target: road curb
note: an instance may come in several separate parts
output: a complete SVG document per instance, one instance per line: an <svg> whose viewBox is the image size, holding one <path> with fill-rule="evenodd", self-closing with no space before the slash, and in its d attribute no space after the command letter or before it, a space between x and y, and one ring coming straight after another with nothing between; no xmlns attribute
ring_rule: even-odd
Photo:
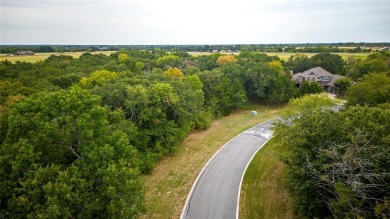
<svg viewBox="0 0 390 219"><path fill-rule="evenodd" d="M202 169L195 180L191 189L188 195L184 206L180 217L182 219L187 219L186 214L187 216L188 209L190 208L189 203L192 199L193 193L197 186L206 169L209 164L218 154L223 148L239 136L244 132L254 128L260 125L267 123L276 119L280 118L281 117L277 117L266 121L249 128L235 136L235 137L231 139L226 143L217 151L214 154L207 162ZM248 163L243 173L240 184L238 196L238 200L237 209L239 208L239 196L241 189L241 185L243 177L245 174L246 169L249 164L257 152L265 143L254 153L254 154ZM236 213L236 217L238 218L238 210ZM267 139L266 144L268 141Z"/></svg>

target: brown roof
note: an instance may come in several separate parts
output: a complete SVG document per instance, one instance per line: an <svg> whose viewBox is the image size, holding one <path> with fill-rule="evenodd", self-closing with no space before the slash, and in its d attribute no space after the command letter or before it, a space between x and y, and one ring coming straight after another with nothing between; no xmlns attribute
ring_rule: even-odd
<svg viewBox="0 0 390 219"><path fill-rule="evenodd" d="M324 69L320 67L317 67L310 69L301 73L297 73L292 76L292 79L298 84L302 83L302 79L306 81L309 76L316 76L317 78L321 78L324 76L329 76L330 78L330 80L325 82L326 81L317 80L317 82L321 85L333 85L333 82L338 79L340 78L344 78L344 76L332 74Z"/></svg>

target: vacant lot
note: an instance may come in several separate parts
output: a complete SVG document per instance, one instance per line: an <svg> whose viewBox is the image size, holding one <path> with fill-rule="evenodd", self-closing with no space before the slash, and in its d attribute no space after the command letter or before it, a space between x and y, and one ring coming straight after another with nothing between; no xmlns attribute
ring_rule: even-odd
<svg viewBox="0 0 390 219"><path fill-rule="evenodd" d="M145 184L147 189L146 196L146 202L147 212L139 218L179 218L186 199L194 181L198 174L205 164L212 156L215 152L232 138L245 130L269 119L277 117L285 107L256 106L248 110L242 110L234 113L229 116L214 121L208 130L190 134L180 145L176 155L164 159L160 162L151 175L145 177ZM250 116L250 110L257 110L258 116Z"/></svg>
<svg viewBox="0 0 390 219"><path fill-rule="evenodd" d="M66 52L62 53L36 53L35 55L27 56L29 55L23 56L25 55L19 56L0 55L0 61L8 60L15 64L16 61L33 62L42 61L48 58L49 56L54 55L67 55L71 56L75 58L79 58L84 52ZM91 54L102 54L109 55L116 51L99 51L97 52L91 52Z"/></svg>

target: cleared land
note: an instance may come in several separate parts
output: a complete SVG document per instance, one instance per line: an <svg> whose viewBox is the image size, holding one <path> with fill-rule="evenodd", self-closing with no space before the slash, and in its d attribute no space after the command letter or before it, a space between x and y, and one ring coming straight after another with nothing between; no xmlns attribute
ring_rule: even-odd
<svg viewBox="0 0 390 219"><path fill-rule="evenodd" d="M271 139L255 156L249 166L245 174L241 190L240 203L240 218L250 219L265 218L293 218L292 201L285 187L286 173L286 166L279 160L279 156L285 152L283 150L279 145L275 143L275 139Z"/></svg>
<svg viewBox="0 0 390 219"><path fill-rule="evenodd" d="M349 56L350 57L360 58L364 60L371 53L336 53L334 54L339 54L345 60L347 60ZM267 55L272 56L277 56L282 60L287 61L289 57L296 54L297 53L288 53L280 52L277 52L273 53L266 53ZM212 54L213 53L207 52L188 52L193 56L208 55ZM317 53L301 53L299 54L304 54L310 58L311 57L315 55ZM236 52L232 53L225 53L228 54L232 54L239 55L239 52Z"/></svg>
<svg viewBox="0 0 390 219"><path fill-rule="evenodd" d="M234 113L229 116L214 121L209 129L205 131L192 133L183 141L175 155L164 159L160 162L151 175L145 177L145 185L147 189L146 196L146 202L147 212L139 218L179 218L187 196L196 177L205 164L219 148L231 139L243 131L265 121L278 116L285 107L258 106L247 110L242 110ZM249 112L256 109L258 116L251 116Z"/></svg>
<svg viewBox="0 0 390 219"><path fill-rule="evenodd" d="M85 53L86 52L66 52L62 53L35 53L35 55L22 55L18 56L14 55L15 56L4 55L0 55L0 61L8 60L14 63L17 61L25 62L29 62L33 63L38 61L42 61L48 58L49 56L54 55L67 55L71 56L75 58L79 58L81 55ZM116 51L98 51L96 52L91 52L91 54L101 54L110 55Z"/></svg>

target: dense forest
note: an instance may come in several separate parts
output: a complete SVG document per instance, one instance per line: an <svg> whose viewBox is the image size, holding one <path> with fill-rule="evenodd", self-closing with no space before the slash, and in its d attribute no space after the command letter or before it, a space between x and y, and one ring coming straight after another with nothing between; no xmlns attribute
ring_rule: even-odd
<svg viewBox="0 0 390 219"><path fill-rule="evenodd" d="M333 138L341 139L339 145L349 145L349 141L377 143L378 148L389 147L389 96L389 76L390 54L381 52L373 53L365 60L351 58L345 61L338 54L320 53L309 58L301 54L294 55L286 63L277 57L251 51L243 51L238 55L225 55L218 53L193 57L184 51L174 50L170 52L163 50L124 49L110 55L84 53L78 60L67 55L51 56L46 60L33 63L0 61L0 176L0 217L5 218L48 217L83 218L130 218L144 211L144 192L141 174L149 174L161 157L175 153L178 143L192 131L207 129L213 119L227 115L248 103L271 104L283 104L302 95L322 91L315 88L316 83L309 84L310 88L297 88L291 79L291 72L298 72L319 66L331 72L348 76L350 81L340 82L339 89L345 90L351 108L342 113L311 113L293 122L305 124L325 118L334 117L335 124L325 132L332 135L344 125L343 120L355 115L370 116L365 119L356 116L356 121L367 121L371 117L372 129L367 131L364 124L357 125L352 122ZM318 195L309 197L301 202L312 201L303 212L310 217L330 205L320 204L321 191L308 182L311 191L318 191ZM384 162L389 160L388 154L383 152L377 164L372 164L374 170L381 171L387 167ZM388 186L379 188L386 191L374 197L380 200L376 206L387 206L383 197L390 195ZM305 126L299 130L315 127L323 128L328 126ZM302 159L298 154L290 159ZM367 105L364 107L354 107L355 104ZM293 147L298 147L302 141L298 141ZM366 204L363 200L357 199L356 202ZM313 179L306 175L305 181ZM354 136L348 133L355 129ZM311 144L313 151L317 145ZM380 180L388 180L384 175ZM294 185L302 182L297 179ZM345 209L345 205L337 208Z"/></svg>

